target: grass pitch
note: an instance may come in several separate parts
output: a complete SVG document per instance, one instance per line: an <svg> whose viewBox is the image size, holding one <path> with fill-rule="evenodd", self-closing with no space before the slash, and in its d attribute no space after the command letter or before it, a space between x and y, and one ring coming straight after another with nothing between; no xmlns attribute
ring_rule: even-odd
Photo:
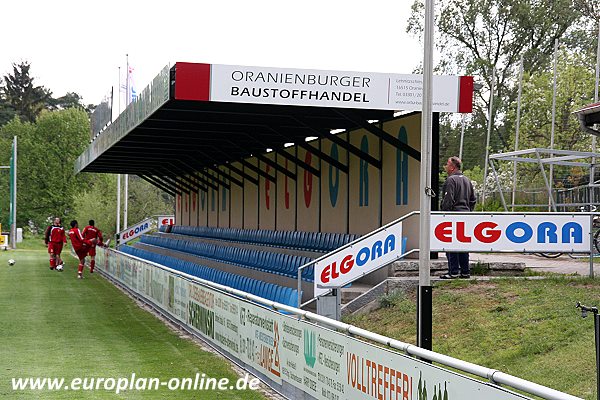
<svg viewBox="0 0 600 400"><path fill-rule="evenodd" d="M264 399L263 395L252 390L240 391L169 391L166 387L158 391L126 391L118 395L111 391L102 390L86 391L36 391L30 390L12 391L11 378L45 377L64 378L67 383L73 378L106 377L130 377L133 372L137 377L158 378L166 382L171 378L193 378L198 373L219 379L228 377L233 383L238 377L226 362L212 354L203 351L191 341L178 336L153 315L141 309L129 298L104 279L87 271L83 280L76 279L77 261L66 252L64 256L67 267L63 273L49 270L46 250L40 245L29 243L26 250L0 252L0 397L31 399L111 398L228 399ZM6 261L10 258L16 259L16 265L9 267Z"/></svg>

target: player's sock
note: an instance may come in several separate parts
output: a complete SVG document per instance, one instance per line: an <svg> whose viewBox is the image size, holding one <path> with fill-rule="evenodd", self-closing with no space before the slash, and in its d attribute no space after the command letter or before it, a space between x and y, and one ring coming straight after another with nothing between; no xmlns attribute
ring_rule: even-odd
<svg viewBox="0 0 600 400"><path fill-rule="evenodd" d="M54 258L50 258L49 262L50 264L50 269L55 269L56 265L56 262Z"/></svg>
<svg viewBox="0 0 600 400"><path fill-rule="evenodd" d="M83 270L84 268L84 266L81 262L78 266L78 274L81 275L82 275Z"/></svg>
<svg viewBox="0 0 600 400"><path fill-rule="evenodd" d="M90 273L93 273L94 272L95 264L95 260L91 260L90 263Z"/></svg>

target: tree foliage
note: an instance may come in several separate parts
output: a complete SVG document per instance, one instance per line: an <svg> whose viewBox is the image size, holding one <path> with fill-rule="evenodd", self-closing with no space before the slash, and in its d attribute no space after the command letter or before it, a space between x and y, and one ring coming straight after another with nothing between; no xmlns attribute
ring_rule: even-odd
<svg viewBox="0 0 600 400"><path fill-rule="evenodd" d="M30 76L30 64L26 62L18 64L13 64L13 69L12 74L7 74L4 78L5 84L2 88L5 100L16 112L16 113L23 121L33 122L43 109L47 108L52 98L52 92L48 89L42 86L34 86L34 78Z"/></svg>
<svg viewBox="0 0 600 400"><path fill-rule="evenodd" d="M522 57L528 83L523 93L523 129L527 129L521 149L527 146L549 147L551 100L548 104L548 95L552 96L552 59L555 39L560 39L562 64L558 84L561 93L557 108L557 147L571 149L584 146L581 133L576 127L571 112L580 104L591 103L593 85L588 78L594 77L597 32L600 13L597 0L560 0L548 1L526 0L441 0L436 3L436 46L441 55L436 71L443 73L472 75L484 87L475 94L474 109L466 124L463 159L468 169L478 164L483 167L488 120L489 99L492 76L492 67L496 69L493 121L490 152L514 149L515 116L520 58ZM444 161L450 155L458 154L461 124L456 117L448 115L442 117L440 131L440 160ZM423 0L415 0L407 31L420 36L423 31Z"/></svg>
<svg viewBox="0 0 600 400"><path fill-rule="evenodd" d="M89 122L85 111L73 108L54 112L45 111L37 119L35 123L25 122L15 119L0 128L0 136L3 141L3 147L8 149L14 135L18 139L17 200L18 205L17 224L22 227L31 221L35 226L43 226L50 216L67 217L71 215L74 196L86 182L85 176L74 176L74 162L86 147L89 135Z"/></svg>
<svg viewBox="0 0 600 400"><path fill-rule="evenodd" d="M31 122L33 123L43 110L62 110L70 108L80 108L85 110L89 114L92 112L95 106L91 104L85 105L81 96L75 92L69 92L62 96L57 98L53 98L51 90L43 86L37 86L34 79L31 75L31 64L25 62L12 64L12 72L7 74L2 78L0 78L0 127L17 116L23 121Z"/></svg>
<svg viewBox="0 0 600 400"><path fill-rule="evenodd" d="M104 233L105 238L114 236L116 228L116 175L90 174L92 179L89 185L75 197L74 208L74 216L80 222L94 219L97 225ZM128 226L134 224L150 216L165 214L173 214L174 208L174 199L155 187L135 176L129 176ZM119 225L123 228L123 222Z"/></svg>

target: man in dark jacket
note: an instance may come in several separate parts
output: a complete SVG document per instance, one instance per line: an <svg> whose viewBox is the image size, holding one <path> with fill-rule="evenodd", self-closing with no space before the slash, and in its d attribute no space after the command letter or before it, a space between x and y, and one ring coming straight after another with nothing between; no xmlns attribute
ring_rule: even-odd
<svg viewBox="0 0 600 400"><path fill-rule="evenodd" d="M462 161L457 157L450 157L445 165L445 169L448 175L442 189L443 196L441 206L442 211L473 211L476 203L476 199L471 181L461 171ZM447 252L448 266L449 270L447 274L440 277L443 279L470 278L469 257L469 253L463 252Z"/></svg>

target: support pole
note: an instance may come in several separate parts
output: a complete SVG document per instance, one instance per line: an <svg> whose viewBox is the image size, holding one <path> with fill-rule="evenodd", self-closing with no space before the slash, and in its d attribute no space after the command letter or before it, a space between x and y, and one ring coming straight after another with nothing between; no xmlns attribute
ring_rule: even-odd
<svg viewBox="0 0 600 400"><path fill-rule="evenodd" d="M14 136L13 145L13 160L11 182L12 189L11 210L10 240L11 248L16 250L16 226L17 204L17 136Z"/></svg>
<svg viewBox="0 0 600 400"><path fill-rule="evenodd" d="M505 212L508 212L507 206L499 179L498 180L498 175L494 166L493 160L491 158L489 161L492 172L494 174L495 180L501 199Z"/></svg>
<svg viewBox="0 0 600 400"><path fill-rule="evenodd" d="M123 211L123 229L126 229L128 226L128 174L124 174L124 191L123 200L124 204Z"/></svg>
<svg viewBox="0 0 600 400"><path fill-rule="evenodd" d="M550 145L550 149L553 150L554 149L555 129L556 107L557 76L557 63L558 43L558 39L555 39L554 53L553 72L553 89L552 110L551 133ZM549 184L549 190L550 196L548 206L550 212L551 206L551 202L553 187L553 165L554 164L550 163ZM550 158L554 157L554 153L550 153ZM556 208L553 210L556 211Z"/></svg>
<svg viewBox="0 0 600 400"><path fill-rule="evenodd" d="M518 151L519 147L520 119L521 113L522 84L523 78L523 72L524 68L523 63L523 59L522 55L520 61L519 84L518 92L517 109L516 123L515 140L515 151ZM516 159L513 163L513 184L511 206L511 211L514 212L516 192L517 172L517 162Z"/></svg>
<svg viewBox="0 0 600 400"><path fill-rule="evenodd" d="M595 84L594 99L594 103L598 103L598 97L600 74L600 22L599 24L598 30L597 45L597 60L596 67ZM596 158L592 157L591 161L592 165L591 165L589 182L590 186L590 195L589 199L590 203L590 211L592 210L595 203L595 187L593 186L595 183L595 168ZM596 135L592 135L592 152L596 153L597 147L597 139Z"/></svg>
<svg viewBox="0 0 600 400"><path fill-rule="evenodd" d="M117 235L121 230L120 225L120 218L121 210L120 212L121 202L121 174L117 174L117 195L116 216L116 231Z"/></svg>
<svg viewBox="0 0 600 400"><path fill-rule="evenodd" d="M417 345L422 348L432 350L432 290L430 280L430 255L431 203L432 194L431 183L432 136L432 122L433 118L432 109L433 54L434 14L434 0L426 0L425 5L424 57L423 68L423 92L421 136L420 194L419 264L419 285L417 315Z"/></svg>
<svg viewBox="0 0 600 400"><path fill-rule="evenodd" d="M460 143L459 150L459 154L458 158L462 160L463 149L464 139L465 124L466 114L462 114L461 130Z"/></svg>
<svg viewBox="0 0 600 400"><path fill-rule="evenodd" d="M488 118L488 125L486 141L484 171L482 191L482 211L485 207L486 187L487 176L488 170L488 165L490 145L490 140L491 132L493 124L493 106L494 98L495 76L495 65L492 68L492 81L491 81Z"/></svg>

